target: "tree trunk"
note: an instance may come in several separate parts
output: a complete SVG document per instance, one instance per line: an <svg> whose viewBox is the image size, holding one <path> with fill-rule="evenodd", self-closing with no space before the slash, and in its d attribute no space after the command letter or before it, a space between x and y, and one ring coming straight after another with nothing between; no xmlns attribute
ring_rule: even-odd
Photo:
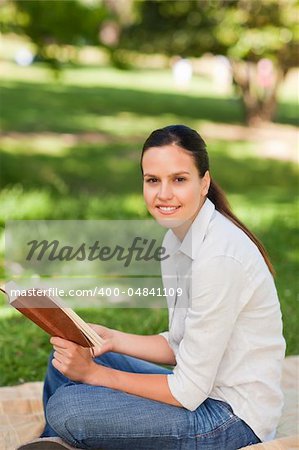
<svg viewBox="0 0 299 450"><path fill-rule="evenodd" d="M274 73L275 77L271 86L267 89L263 89L258 85L257 78L257 71L256 64L249 62L242 61L238 62L233 61L232 64L233 77L235 82L241 91L241 96L244 109L245 120L247 125L258 125L264 122L269 122L273 120L277 109L277 96L278 88L285 74L281 69L277 68Z"/></svg>

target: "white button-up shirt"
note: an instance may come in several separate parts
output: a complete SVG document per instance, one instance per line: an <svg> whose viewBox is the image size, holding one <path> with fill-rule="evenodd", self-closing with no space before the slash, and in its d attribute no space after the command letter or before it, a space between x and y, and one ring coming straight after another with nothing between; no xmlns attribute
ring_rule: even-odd
<svg viewBox="0 0 299 450"><path fill-rule="evenodd" d="M208 397L229 403L235 414L245 421L262 441L273 439L283 406L283 398L280 384L282 363L285 352L285 341L282 334L282 324L280 306L273 278L262 256L256 246L245 233L215 209L214 204L207 198L182 243L170 229L166 234L163 243L170 257L162 262L162 271L163 283L167 293L181 288L182 295L167 296L169 312L169 331L161 334L167 339L176 356L177 363L172 374L168 375L168 384L173 396L186 408L193 411Z"/></svg>

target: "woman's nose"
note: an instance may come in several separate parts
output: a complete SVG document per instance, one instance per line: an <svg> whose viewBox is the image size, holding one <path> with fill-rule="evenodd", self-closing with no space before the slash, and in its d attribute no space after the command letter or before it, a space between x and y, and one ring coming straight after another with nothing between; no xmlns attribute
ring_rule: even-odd
<svg viewBox="0 0 299 450"><path fill-rule="evenodd" d="M171 187L168 183L163 184L162 182L160 185L160 188L158 192L158 198L161 200L168 200L172 198L173 197L173 193Z"/></svg>

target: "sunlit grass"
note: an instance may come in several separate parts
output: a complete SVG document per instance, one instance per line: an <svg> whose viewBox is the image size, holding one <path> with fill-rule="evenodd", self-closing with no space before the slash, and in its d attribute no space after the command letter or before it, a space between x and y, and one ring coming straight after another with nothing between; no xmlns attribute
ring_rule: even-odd
<svg viewBox="0 0 299 450"><path fill-rule="evenodd" d="M128 218L145 218L147 214L145 206L141 195L131 194L121 196L113 195L106 195L104 201L97 195L92 196L81 194L79 196L71 195L59 198L46 190L34 190L24 191L21 185L5 189L0 193L0 201L2 212L2 220L5 221L11 219L17 220L66 219L105 219L109 218L113 219Z"/></svg>
<svg viewBox="0 0 299 450"><path fill-rule="evenodd" d="M149 130L164 123L170 123L178 119L182 122L199 127L202 121L211 121L233 123L244 123L244 112L237 95L233 91L222 95L215 88L211 79L205 76L195 76L188 90L182 91L177 89L173 82L170 70L142 70L120 71L110 67L81 67L65 68L59 80L55 80L50 70L43 63L24 68L19 67L10 62L5 62L1 73L2 99L6 106L2 113L2 126L5 131L55 131L63 133L90 131L105 132L115 135L129 136L132 131L143 134ZM283 93L289 93L289 87L287 91L281 89L277 120L286 123L297 124L296 98ZM65 116L61 122L61 116Z"/></svg>
<svg viewBox="0 0 299 450"><path fill-rule="evenodd" d="M94 87L101 86L125 88L134 88L138 90L144 90L152 92L166 92L173 93L177 92L177 88L174 83L172 75L171 68L162 70L148 69L143 70L139 69L132 69L129 71L119 70L106 66L89 67L83 67L75 67L64 68L57 81L57 88L66 85L71 86ZM3 65L1 78L10 83L17 81L33 81L37 83L53 83L53 74L45 64L40 63L30 67L16 67L15 63L6 61ZM200 95L210 91L212 96L219 97L219 92L214 92L212 79L208 77L195 75L187 91L192 95ZM183 90L181 94L186 94ZM225 96L229 94L221 94Z"/></svg>
<svg viewBox="0 0 299 450"><path fill-rule="evenodd" d="M0 318L1 323L0 340L1 355L0 362L0 385L8 385L28 381L40 380L44 378L48 356L52 347L49 343L49 336L32 323L17 313ZM106 326L124 331L130 332L134 331L140 334L155 334L167 328L167 309L158 309L149 311L148 309L119 309L86 310L82 309L77 310L81 317L88 322L100 323Z"/></svg>

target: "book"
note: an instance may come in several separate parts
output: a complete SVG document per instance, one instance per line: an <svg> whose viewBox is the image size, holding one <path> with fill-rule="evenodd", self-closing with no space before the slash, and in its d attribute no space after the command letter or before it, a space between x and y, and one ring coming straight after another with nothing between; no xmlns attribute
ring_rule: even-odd
<svg viewBox="0 0 299 450"><path fill-rule="evenodd" d="M9 304L37 325L51 336L57 336L73 342L85 347L101 347L103 340L83 319L70 308L64 306L61 300L45 294L45 289L39 288L29 289L26 291L17 287L15 283L11 282L6 284L5 289L0 287L0 290L6 294L9 300ZM21 295L11 295L12 291L13 292Z"/></svg>

